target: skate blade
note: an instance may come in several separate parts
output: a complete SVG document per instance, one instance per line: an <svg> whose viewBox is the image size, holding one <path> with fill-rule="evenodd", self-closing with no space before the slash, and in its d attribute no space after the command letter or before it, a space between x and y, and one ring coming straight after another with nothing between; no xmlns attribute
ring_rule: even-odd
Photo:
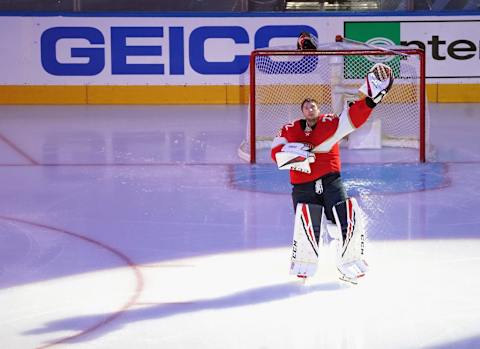
<svg viewBox="0 0 480 349"><path fill-rule="evenodd" d="M340 273L339 279L345 282L356 285L358 284L358 279L366 275L364 274L366 273L360 273L358 274L354 277L350 277L344 274L338 268L338 270Z"/></svg>
<svg viewBox="0 0 480 349"><path fill-rule="evenodd" d="M339 276L339 278L340 280L349 284L357 285L358 283L358 279L356 278L350 278L344 275L343 275Z"/></svg>

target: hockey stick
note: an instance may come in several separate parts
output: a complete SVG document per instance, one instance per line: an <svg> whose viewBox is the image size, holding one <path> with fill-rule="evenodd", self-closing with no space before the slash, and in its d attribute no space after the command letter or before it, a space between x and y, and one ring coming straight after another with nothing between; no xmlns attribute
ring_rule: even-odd
<svg viewBox="0 0 480 349"><path fill-rule="evenodd" d="M393 50L383 47L363 42L343 37L339 35L338 35L336 39L342 41L350 43L358 44L366 46L370 48L396 54L401 56L408 57L408 55L404 53Z"/></svg>

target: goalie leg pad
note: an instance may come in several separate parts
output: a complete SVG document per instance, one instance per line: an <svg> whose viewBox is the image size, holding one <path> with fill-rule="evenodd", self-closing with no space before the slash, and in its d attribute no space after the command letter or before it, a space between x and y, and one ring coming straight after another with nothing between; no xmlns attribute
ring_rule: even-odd
<svg viewBox="0 0 480 349"><path fill-rule="evenodd" d="M296 275L300 277L310 277L314 275L317 268L319 252L319 245L322 222L322 217L324 214L324 210L323 206L314 204L298 203L296 209L291 260L290 274Z"/></svg>
<svg viewBox="0 0 480 349"><path fill-rule="evenodd" d="M340 273L345 277L349 279L355 279L364 275L368 269L368 265L365 260L366 234L362 213L355 198L350 198L345 201L339 203L334 206L333 211L338 229L342 232L340 241L338 245L337 258L337 267Z"/></svg>

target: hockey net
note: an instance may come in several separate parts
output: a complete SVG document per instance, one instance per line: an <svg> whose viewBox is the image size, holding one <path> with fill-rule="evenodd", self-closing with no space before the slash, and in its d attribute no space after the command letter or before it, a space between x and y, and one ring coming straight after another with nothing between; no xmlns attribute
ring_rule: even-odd
<svg viewBox="0 0 480 349"><path fill-rule="evenodd" d="M340 113L345 104L360 97L358 89L365 80L366 74L375 63L381 62L390 66L394 72L395 82L389 93L374 110L368 122L375 123L370 125L369 138L374 132L378 133L379 144L365 147L381 149L387 148L409 149L409 158L401 161L425 162L428 133L428 121L426 117L425 92L425 75L423 51L399 46L372 49L363 45L343 42L320 45L316 51L300 51L292 49L269 49L253 51L250 58L250 114L244 139L238 151L239 157L254 164L259 158L257 153L262 150L268 152L271 142L282 126L302 117L300 105L303 100L308 97L316 99L319 103L320 113Z"/></svg>

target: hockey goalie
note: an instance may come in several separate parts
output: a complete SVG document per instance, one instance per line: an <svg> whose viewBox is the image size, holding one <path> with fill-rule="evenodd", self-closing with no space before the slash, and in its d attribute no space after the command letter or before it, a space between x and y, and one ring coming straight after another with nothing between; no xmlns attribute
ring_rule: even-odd
<svg viewBox="0 0 480 349"><path fill-rule="evenodd" d="M394 80L391 68L385 64L377 63L368 72L364 83L359 90L362 96L358 101L348 104L340 114L320 114L318 103L314 98L307 98L299 105L303 116L294 122L284 125L272 143L271 156L279 168L290 170L290 181L292 185L292 196L295 218L290 272L303 279L315 275L319 254L319 247L323 238L327 233L337 241L337 267L340 279L354 283L367 272L368 266L365 260L366 234L363 222L363 215L356 200L348 197L341 178L341 163L338 142L344 137L363 125L368 119L376 105L380 103L391 87ZM336 227L331 234L327 226Z"/></svg>

